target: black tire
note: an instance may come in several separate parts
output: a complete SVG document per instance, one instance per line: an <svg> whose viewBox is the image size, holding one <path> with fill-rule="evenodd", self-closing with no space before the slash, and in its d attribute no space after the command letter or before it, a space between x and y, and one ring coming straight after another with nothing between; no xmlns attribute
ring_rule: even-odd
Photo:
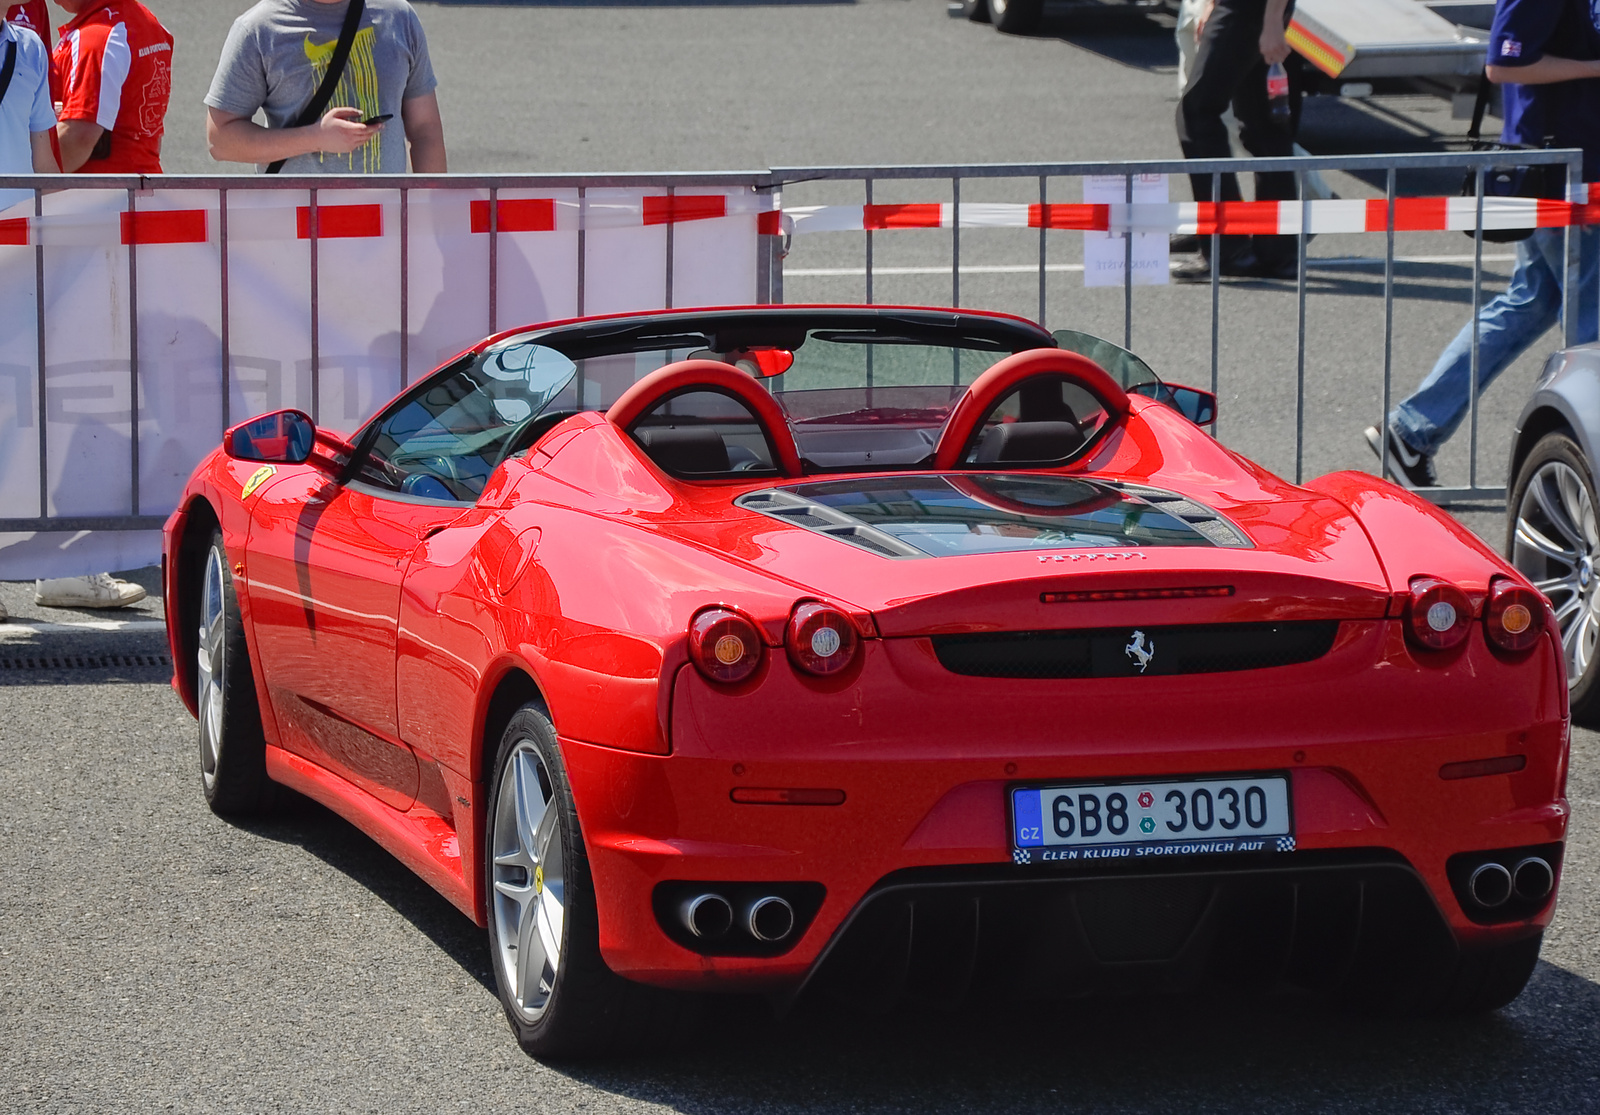
<svg viewBox="0 0 1600 1115"><path fill-rule="evenodd" d="M962 10L967 19L973 22L986 24L991 21L988 0L962 0Z"/></svg>
<svg viewBox="0 0 1600 1115"><path fill-rule="evenodd" d="M193 613L199 618L195 685L202 787L208 806L220 816L235 818L262 814L276 803L275 784L266 776L265 745L258 698L228 557L220 529L214 531L202 561L198 606Z"/></svg>
<svg viewBox="0 0 1600 1115"><path fill-rule="evenodd" d="M491 965L507 1020L525 1052L537 1058L581 1058L647 1047L672 1047L687 1034L697 1004L696 999L625 980L608 969L597 945L599 926L592 877L565 767L551 722L538 704L528 704L513 715L500 741L490 788L483 862ZM519 961L532 962L533 935L551 926L543 901L550 897L561 912L556 963L550 966L545 936L540 933L541 975L536 984L518 971ZM517 794L529 794L534 781L544 809L535 822L515 821ZM536 868L528 872L524 832L537 849L542 835L547 842L543 854L530 857ZM521 932L527 944L504 945L514 923L519 928L531 922L531 930ZM551 834L545 824L551 810L559 821L559 831ZM501 822L512 818L513 839Z"/></svg>
<svg viewBox="0 0 1600 1115"><path fill-rule="evenodd" d="M1009 34L1025 34L1034 30L1040 22L1043 12L1044 0L987 0L990 20L999 31Z"/></svg>
<svg viewBox="0 0 1600 1115"><path fill-rule="evenodd" d="M1566 432L1552 432L1539 439L1519 468L1508 499L1507 556L1520 572L1543 588L1564 624L1563 641L1573 722L1600 727L1600 627L1587 603L1600 588L1600 538L1595 531L1595 513L1600 507L1592 468L1575 441ZM1581 551L1577 565L1550 556L1530 532ZM1578 507L1578 515L1564 515L1563 494ZM1568 643L1568 633L1573 625L1583 626ZM1567 477L1565 494L1560 482Z"/></svg>

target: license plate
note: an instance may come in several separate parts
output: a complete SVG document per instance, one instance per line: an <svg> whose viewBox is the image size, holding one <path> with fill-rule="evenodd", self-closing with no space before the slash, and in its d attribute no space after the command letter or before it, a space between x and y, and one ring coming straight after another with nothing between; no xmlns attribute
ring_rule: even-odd
<svg viewBox="0 0 1600 1115"><path fill-rule="evenodd" d="M1015 787L1010 791L1013 858L1017 864L1056 863L1104 859L1147 859L1173 856L1290 851L1295 848L1288 780L1284 775L1249 775L1176 780L1081 783Z"/></svg>

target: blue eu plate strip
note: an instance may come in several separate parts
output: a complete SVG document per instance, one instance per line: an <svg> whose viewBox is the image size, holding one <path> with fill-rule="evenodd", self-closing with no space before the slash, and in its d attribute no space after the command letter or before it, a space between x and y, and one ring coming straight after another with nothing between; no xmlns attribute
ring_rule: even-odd
<svg viewBox="0 0 1600 1115"><path fill-rule="evenodd" d="M1042 831L1041 794L1037 789L1019 789L1014 792L1014 827L1016 846L1021 847L1039 846L1043 844Z"/></svg>

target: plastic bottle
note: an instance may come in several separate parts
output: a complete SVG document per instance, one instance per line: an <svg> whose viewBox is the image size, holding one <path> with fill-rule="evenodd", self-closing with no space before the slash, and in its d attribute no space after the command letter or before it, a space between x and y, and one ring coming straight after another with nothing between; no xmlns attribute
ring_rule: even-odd
<svg viewBox="0 0 1600 1115"><path fill-rule="evenodd" d="M1285 130L1289 128L1291 117L1289 94L1289 83L1286 70L1281 63L1274 63L1269 67L1266 84L1270 115L1274 123Z"/></svg>

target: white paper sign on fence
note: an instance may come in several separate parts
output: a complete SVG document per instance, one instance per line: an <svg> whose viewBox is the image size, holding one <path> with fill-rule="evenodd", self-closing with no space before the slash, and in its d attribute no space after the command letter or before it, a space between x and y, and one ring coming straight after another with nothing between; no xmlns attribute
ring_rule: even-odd
<svg viewBox="0 0 1600 1115"><path fill-rule="evenodd" d="M1123 285L1127 256L1126 238L1117 232L1085 232L1083 238L1085 287ZM1133 281L1135 285L1163 285L1169 282L1169 240L1166 232L1158 231L1133 235ZM1085 204L1108 204L1125 213L1127 202L1127 177L1113 176L1086 176L1083 186ZM1169 201L1168 178L1163 174L1142 174L1134 177L1133 200L1134 205L1165 204Z"/></svg>

